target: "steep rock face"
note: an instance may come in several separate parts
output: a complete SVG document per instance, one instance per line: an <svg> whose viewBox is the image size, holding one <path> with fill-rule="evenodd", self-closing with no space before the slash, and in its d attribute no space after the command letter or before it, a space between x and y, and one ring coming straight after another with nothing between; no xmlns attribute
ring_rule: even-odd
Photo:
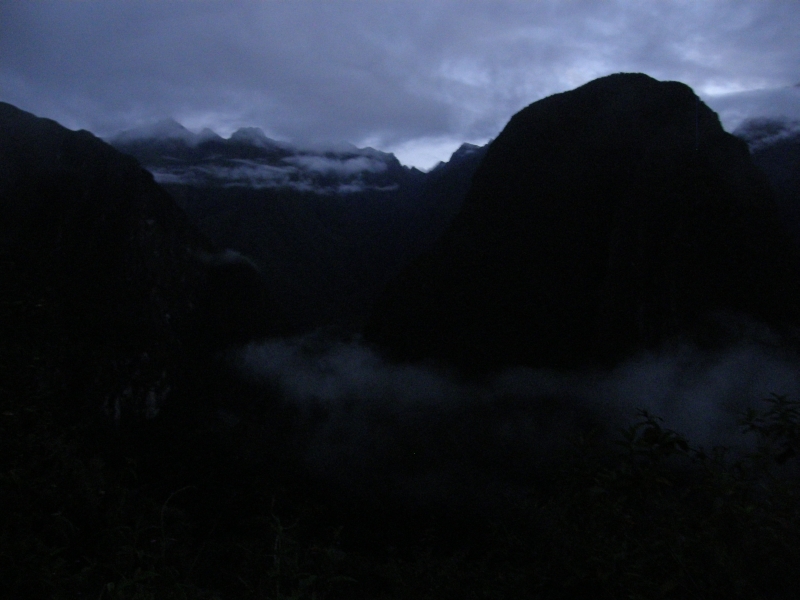
<svg viewBox="0 0 800 600"><path fill-rule="evenodd" d="M50 120L40 118L0 102L0 252L4 285L2 325L7 339L29 336L30 346L50 354L56 368L68 371L73 391L106 394L114 413L120 410L113 388L121 386L125 401L142 411L149 396L151 414L155 396L167 394L171 370L180 369L186 353L213 351L251 336L266 335L277 329L276 315L256 271L238 265L243 261L219 261L217 250L190 225L185 215L134 158L124 155L85 131L73 132Z"/></svg>
<svg viewBox="0 0 800 600"><path fill-rule="evenodd" d="M795 249L781 225L768 184L752 163L745 143L723 131L716 115L683 83L657 81L643 74L615 74L534 103L515 115L491 146L475 175L463 209L435 250L408 269L383 295L365 332L367 339L381 346L397 359L433 359L476 370L514 364L561 367L613 361L638 348L652 346L683 333L709 334L709 315L723 311L739 312L775 325L796 319L797 262Z"/></svg>
<svg viewBox="0 0 800 600"><path fill-rule="evenodd" d="M769 180L775 193L776 202L781 213L796 240L800 243L800 123L785 120L760 118L746 121L733 134L745 140L749 145L754 163L762 170Z"/></svg>
<svg viewBox="0 0 800 600"><path fill-rule="evenodd" d="M425 242L422 248L426 251L435 244L460 211L469 190L475 171L488 150L488 145L481 147L466 142L455 151L448 162L442 162L426 174L418 203L420 209L415 216L415 224L425 232Z"/></svg>

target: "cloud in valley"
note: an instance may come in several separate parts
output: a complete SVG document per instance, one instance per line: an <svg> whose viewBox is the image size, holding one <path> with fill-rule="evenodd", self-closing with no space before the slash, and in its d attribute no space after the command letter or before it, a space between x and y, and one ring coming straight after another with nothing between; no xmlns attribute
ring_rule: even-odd
<svg viewBox="0 0 800 600"><path fill-rule="evenodd" d="M377 173L385 171L387 167L385 162L362 156L351 158L333 158L322 156L304 155L294 156L288 157L283 161L292 164L297 165L308 171L342 176L346 176L364 172Z"/></svg>
<svg viewBox="0 0 800 600"><path fill-rule="evenodd" d="M193 185L198 185L211 182L224 185L240 185L258 189L291 185L293 177L297 175L297 169L290 167L282 168L247 160L231 160L229 165L210 164L206 165L195 165L188 167L177 165L173 168L161 167L153 169L154 179L160 183L175 183Z"/></svg>
<svg viewBox="0 0 800 600"><path fill-rule="evenodd" d="M395 190L396 186L380 186L363 181L361 175L380 173L387 169L386 162L365 156L338 158L305 154L284 158L285 166L276 166L255 160L231 159L222 164L214 162L188 166L177 164L173 167L161 166L152 168L154 179L163 184L237 186L255 189L278 188L290 188L304 192L344 195L372 190L383 191ZM329 175L337 176L335 182L324 182L319 179Z"/></svg>
<svg viewBox="0 0 800 600"><path fill-rule="evenodd" d="M596 429L612 437L636 420L637 410L644 409L663 419L664 425L685 436L693 446L708 449L720 445L745 451L752 440L742 435L739 420L746 407L759 407L760 401L774 393L800 397L800 359L760 340L717 351L703 351L686 344L639 355L609 371L564 372L523 368L506 370L480 382L470 382L429 366L389 363L359 342L336 341L317 335L252 344L235 353L232 359L245 374L264 385L280 390L280 398L301 413L299 434L307 460L317 472L337 483L353 488L382 486L416 502L474 498L482 487L516 489L570 448L570 437Z"/></svg>

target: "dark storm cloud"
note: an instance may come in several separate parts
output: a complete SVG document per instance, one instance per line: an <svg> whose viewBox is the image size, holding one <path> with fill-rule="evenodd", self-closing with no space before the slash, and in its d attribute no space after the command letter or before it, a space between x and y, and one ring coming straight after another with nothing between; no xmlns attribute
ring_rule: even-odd
<svg viewBox="0 0 800 600"><path fill-rule="evenodd" d="M473 1L385 2L352 0L317 2L21 2L3 1L0 6L0 97L33 112L104 134L150 120L172 116L192 129L208 126L225 134L242 125L261 126L269 136L293 140L343 140L413 153L428 147L440 152L463 140L484 140L497 134L513 113L534 100L615 71L644 71L657 78L682 80L706 94L786 86L800 81L800 41L796 24L800 19L800 4L793 2L710 1L706 2Z"/></svg>

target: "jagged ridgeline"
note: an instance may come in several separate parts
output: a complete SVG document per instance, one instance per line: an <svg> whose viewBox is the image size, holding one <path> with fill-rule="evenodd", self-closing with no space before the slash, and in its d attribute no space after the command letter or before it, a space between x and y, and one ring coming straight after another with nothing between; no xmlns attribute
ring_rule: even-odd
<svg viewBox="0 0 800 600"><path fill-rule="evenodd" d="M270 139L258 128L241 128L225 140L207 130L196 135L173 121L169 120L114 136L108 141L118 149L137 158L195 222L203 234L222 247L232 248L256 260L279 304L297 331L333 325L353 330L361 328L375 300L391 279L439 238L460 209L472 175L486 148L464 144L450 159L427 173L401 165L395 155L348 144L298 146Z"/></svg>
<svg viewBox="0 0 800 600"><path fill-rule="evenodd" d="M659 81L642 74L615 74L533 103L515 115L493 143L476 172L463 209L435 248L408 268L381 296L365 334L397 360L431 359L476 370L514 364L561 367L613 362L628 354L684 335L702 343L723 343L734 334L729 324L743 316L776 327L798 322L798 251L779 216L769 183L752 162L746 143L722 130L718 117L684 83Z"/></svg>
<svg viewBox="0 0 800 600"><path fill-rule="evenodd" d="M24 338L61 371L66 371L77 395L94 389L86 398L126 398L138 411L146 398L166 394L172 373L182 368L186 353L215 351L230 344L280 331L281 320L256 269L231 253L221 253L199 233L166 192L160 188L134 158L121 153L86 131L71 131L50 120L41 118L0 102L0 247L3 287L3 326L8 340ZM124 394L114 386L131 388Z"/></svg>

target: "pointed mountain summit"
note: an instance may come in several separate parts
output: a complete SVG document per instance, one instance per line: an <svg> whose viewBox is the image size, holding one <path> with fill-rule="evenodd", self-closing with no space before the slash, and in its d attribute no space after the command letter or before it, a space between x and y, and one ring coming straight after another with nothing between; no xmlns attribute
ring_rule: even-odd
<svg viewBox="0 0 800 600"><path fill-rule="evenodd" d="M364 334L398 360L430 360L459 365L469 371L512 365L565 367L614 362L639 349L653 347L681 336L716 344L729 334L720 315L739 314L774 326L797 321L798 253L781 223L768 182L752 163L746 144L723 130L717 116L683 83L658 81L644 74L615 74L536 102L516 114L491 146L475 173L464 207L435 249L406 270L381 297Z"/></svg>
<svg viewBox="0 0 800 600"><path fill-rule="evenodd" d="M468 143L464 143L452 154L449 162L460 162L475 154L475 153L479 153L482 149L482 147L474 144Z"/></svg>
<svg viewBox="0 0 800 600"><path fill-rule="evenodd" d="M229 141L239 143L262 147L269 148L278 145L275 141L267 137L263 130L257 127L242 127L237 130L230 136Z"/></svg>
<svg viewBox="0 0 800 600"><path fill-rule="evenodd" d="M193 133L178 122L171 118L168 118L152 123L126 130L119 133L111 138L111 142L122 144L145 140L158 140L162 141L171 140L179 140L193 146L197 141L198 134Z"/></svg>

